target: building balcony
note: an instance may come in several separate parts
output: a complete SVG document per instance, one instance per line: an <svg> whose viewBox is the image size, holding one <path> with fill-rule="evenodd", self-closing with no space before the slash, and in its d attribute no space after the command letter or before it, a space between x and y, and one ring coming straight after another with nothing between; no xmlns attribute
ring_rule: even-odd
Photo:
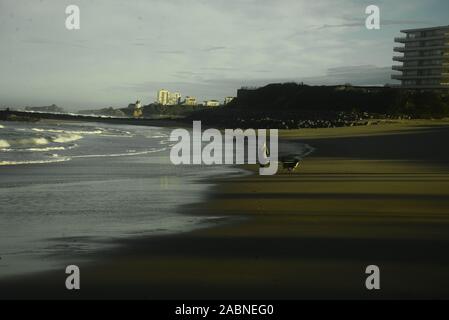
<svg viewBox="0 0 449 320"><path fill-rule="evenodd" d="M421 51L438 50L445 49L449 49L449 44L442 44L444 45L434 46L424 46L408 47L410 46L402 47L394 47L394 51L397 52L402 52Z"/></svg>
<svg viewBox="0 0 449 320"><path fill-rule="evenodd" d="M394 47L394 52L404 52L405 51L405 47Z"/></svg>
<svg viewBox="0 0 449 320"><path fill-rule="evenodd" d="M405 43L408 39L405 37L395 37L394 40L394 42L403 43Z"/></svg>
<svg viewBox="0 0 449 320"><path fill-rule="evenodd" d="M442 89L447 90L449 89L449 85L447 84L441 84L437 85L396 85L390 86L394 88L407 89L433 89L431 90L438 89Z"/></svg>
<svg viewBox="0 0 449 320"><path fill-rule="evenodd" d="M420 75L409 75L395 74L397 75L392 75L391 78L395 80L409 80L433 79L441 79L442 77L442 75L441 74L437 75L428 75L424 76Z"/></svg>
<svg viewBox="0 0 449 320"><path fill-rule="evenodd" d="M428 37L417 37L413 38L403 37L398 37L394 38L394 41L400 43L405 43L416 42L425 41L438 40L442 39L449 38L449 33L445 33L440 35Z"/></svg>
<svg viewBox="0 0 449 320"><path fill-rule="evenodd" d="M397 71L416 70L429 70L429 69L433 70L437 69L441 69L444 67L445 67L449 66L449 62L448 64L438 65L428 65L414 66L410 66L396 65L392 67L392 69Z"/></svg>
<svg viewBox="0 0 449 320"><path fill-rule="evenodd" d="M396 61L402 62L407 61L426 60L445 60L449 61L449 55L438 55L436 56L415 56L409 57L411 56L406 57L402 56L393 56L393 60Z"/></svg>

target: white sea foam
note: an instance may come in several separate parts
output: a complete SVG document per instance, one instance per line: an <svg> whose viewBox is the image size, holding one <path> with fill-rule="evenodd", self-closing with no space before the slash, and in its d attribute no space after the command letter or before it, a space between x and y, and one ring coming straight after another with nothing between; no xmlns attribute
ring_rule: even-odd
<svg viewBox="0 0 449 320"><path fill-rule="evenodd" d="M33 128L32 130L38 132L64 132L64 130L59 130L47 129L49 130L37 128Z"/></svg>
<svg viewBox="0 0 449 320"><path fill-rule="evenodd" d="M13 149L7 148L9 149L4 149L1 151L18 152L39 152L58 151L62 151L67 149L64 147L45 147L43 148L35 148L17 149Z"/></svg>
<svg viewBox="0 0 449 320"><path fill-rule="evenodd" d="M45 164L50 163L63 162L71 160L71 157L55 158L51 160L42 160L22 161L0 161L0 166L9 166L16 165L35 164Z"/></svg>
<svg viewBox="0 0 449 320"><path fill-rule="evenodd" d="M7 141L10 146L13 145L45 145L49 143L49 141L45 138L23 138L25 139L11 140Z"/></svg>
<svg viewBox="0 0 449 320"><path fill-rule="evenodd" d="M27 139L11 140L0 140L0 149L6 149L12 146L13 145L45 145L49 143L49 141L45 138L25 138Z"/></svg>
<svg viewBox="0 0 449 320"><path fill-rule="evenodd" d="M98 129L99 130L89 131L73 131L69 130L51 129L46 129L34 128L31 130L38 132L60 133L68 134L72 134L83 135L83 134L88 135L93 134L91 135L97 134L101 134L105 131Z"/></svg>
<svg viewBox="0 0 449 320"><path fill-rule="evenodd" d="M44 145L49 143L49 141L45 138L34 138L33 141L36 145Z"/></svg>
<svg viewBox="0 0 449 320"><path fill-rule="evenodd" d="M160 152L167 150L167 148L160 148L158 149L153 149L144 151L136 152L132 152L113 154L108 154L88 155L84 155L72 156L72 158L89 158L108 157L116 157L129 156L142 155ZM133 150L128 150L131 151L135 151Z"/></svg>
<svg viewBox="0 0 449 320"><path fill-rule="evenodd" d="M3 129L5 127L2 125L0 125L0 129Z"/></svg>
<svg viewBox="0 0 449 320"><path fill-rule="evenodd" d="M7 148L11 147L10 146L9 142L6 140L0 140L0 149Z"/></svg>
<svg viewBox="0 0 449 320"><path fill-rule="evenodd" d="M67 147L59 146L52 147L32 148L19 148L15 149L11 148L0 148L0 151L5 152L40 152L59 151L70 150L78 147L78 144L74 144Z"/></svg>
<svg viewBox="0 0 449 320"><path fill-rule="evenodd" d="M79 140L83 138L81 135L77 134L61 134L54 138L52 138L52 141L58 143L65 143Z"/></svg>
<svg viewBox="0 0 449 320"><path fill-rule="evenodd" d="M126 138L131 138L135 136L131 134L130 135L124 134L126 135L122 135L106 134L101 134L101 137L111 137Z"/></svg>

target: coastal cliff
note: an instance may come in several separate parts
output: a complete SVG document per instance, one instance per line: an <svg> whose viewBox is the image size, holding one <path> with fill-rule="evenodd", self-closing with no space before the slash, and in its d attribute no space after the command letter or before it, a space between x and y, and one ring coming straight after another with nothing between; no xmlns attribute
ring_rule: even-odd
<svg viewBox="0 0 449 320"><path fill-rule="evenodd" d="M238 91L237 98L225 107L210 110L195 112L188 118L192 120L201 120L207 123L225 126L230 124L234 126L260 128L276 128L285 129L337 127L372 124L374 119L420 119L441 118L449 116L449 92L445 91L432 91L404 90L399 88L385 87L360 87L348 85L334 86L309 86L304 84L290 83L272 84L259 88L243 88Z"/></svg>

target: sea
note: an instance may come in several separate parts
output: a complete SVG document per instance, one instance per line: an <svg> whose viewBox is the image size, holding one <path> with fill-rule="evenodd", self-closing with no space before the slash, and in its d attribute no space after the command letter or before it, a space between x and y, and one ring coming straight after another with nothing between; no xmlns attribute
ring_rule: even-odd
<svg viewBox="0 0 449 320"><path fill-rule="evenodd" d="M185 211L185 205L204 201L214 185L209 178L219 175L233 176L245 174L244 170L230 166L173 166L168 158L172 142L168 141L171 129L158 127L72 122L42 121L36 123L20 122L0 122L0 277L4 277L61 268L65 265L76 264L82 257L91 256L100 250L113 248L125 238L185 232L214 224L220 216L197 216Z"/></svg>

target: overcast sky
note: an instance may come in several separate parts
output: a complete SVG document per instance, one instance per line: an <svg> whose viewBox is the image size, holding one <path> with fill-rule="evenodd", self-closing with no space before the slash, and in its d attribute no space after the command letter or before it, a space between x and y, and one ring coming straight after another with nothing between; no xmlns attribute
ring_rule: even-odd
<svg viewBox="0 0 449 320"><path fill-rule="evenodd" d="M390 82L394 39L401 29L448 25L449 0L387 0L383 1L345 0L112 0L0 0L0 106L47 105L54 103L71 110L96 107L125 106L139 98L146 104L154 101L157 90L163 88L195 96L201 101L205 99L222 99L226 96L234 96L239 86L255 86L284 81L302 81L313 84L330 84L350 82L354 84L375 85ZM71 4L79 5L81 12L81 30L70 31L65 28L65 8ZM381 30L366 30L365 25L365 8L371 3L381 8Z"/></svg>

